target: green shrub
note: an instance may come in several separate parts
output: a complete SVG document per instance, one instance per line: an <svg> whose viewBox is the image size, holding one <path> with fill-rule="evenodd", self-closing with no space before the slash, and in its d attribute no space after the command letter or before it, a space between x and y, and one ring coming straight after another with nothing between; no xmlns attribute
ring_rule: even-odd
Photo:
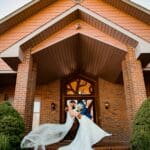
<svg viewBox="0 0 150 150"><path fill-rule="evenodd" d="M22 118L18 112L12 107L10 103L6 102L5 102L1 104L0 105L0 132L1 134L6 136L8 138L7 143L8 141L11 148L11 150L16 150L21 148L19 148L20 146L20 141L22 140L24 133L24 123Z"/></svg>
<svg viewBox="0 0 150 150"><path fill-rule="evenodd" d="M133 125L133 130L131 144L132 142L132 149L135 150L146 150L150 149L150 98L145 101L144 102L139 110L136 115Z"/></svg>
<svg viewBox="0 0 150 150"><path fill-rule="evenodd" d="M10 150L9 139L10 138L6 135L2 134L0 134L0 150Z"/></svg>

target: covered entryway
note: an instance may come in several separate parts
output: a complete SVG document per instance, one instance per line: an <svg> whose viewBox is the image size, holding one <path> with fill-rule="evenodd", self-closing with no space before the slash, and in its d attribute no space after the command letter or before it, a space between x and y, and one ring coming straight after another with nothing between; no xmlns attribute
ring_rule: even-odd
<svg viewBox="0 0 150 150"><path fill-rule="evenodd" d="M114 84L122 82L122 68L121 64L126 54L126 50L120 48L122 47L113 46L106 42L101 41L97 38L92 37L88 35L78 33L66 38L58 41L51 45L50 38L44 41L34 48L32 52L33 59L37 66L37 85L44 85L52 82L56 80L61 80L60 89L61 89L60 98L60 122L65 122L65 107L68 101L72 100L77 101L81 100L87 102L91 104L91 111L93 119L100 127L103 123L103 119L104 121L107 116L109 119L109 113L104 114L100 112L105 109L106 112L105 104L102 104L104 108L101 110L100 103L104 103L108 100L106 98L104 102L100 102L100 98L98 93L102 90L99 85L100 84L99 77L100 77L109 82ZM67 89L72 90L71 82L74 82L74 84L78 84L78 88L81 84L85 85L85 81L90 83L92 87L90 89L88 94L86 94L86 91L78 91L79 87L77 91L75 89L68 92L72 94L67 94ZM74 138L76 133L77 125L76 123L73 128L66 138L66 140L70 140ZM113 142L109 139L107 139L107 142ZM82 80L82 83L78 82ZM114 124L113 120L111 124Z"/></svg>

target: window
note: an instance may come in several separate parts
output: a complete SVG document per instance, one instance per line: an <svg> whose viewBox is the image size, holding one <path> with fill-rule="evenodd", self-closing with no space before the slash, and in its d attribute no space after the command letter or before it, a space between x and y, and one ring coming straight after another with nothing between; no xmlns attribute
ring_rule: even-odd
<svg viewBox="0 0 150 150"><path fill-rule="evenodd" d="M40 100L36 98L34 102L33 112L33 116L32 129L34 129L38 127L40 123L40 108L41 104Z"/></svg>
<svg viewBox="0 0 150 150"><path fill-rule="evenodd" d="M66 85L66 95L90 95L94 94L94 88L90 82L86 81L86 80L79 77L76 78L67 84Z"/></svg>

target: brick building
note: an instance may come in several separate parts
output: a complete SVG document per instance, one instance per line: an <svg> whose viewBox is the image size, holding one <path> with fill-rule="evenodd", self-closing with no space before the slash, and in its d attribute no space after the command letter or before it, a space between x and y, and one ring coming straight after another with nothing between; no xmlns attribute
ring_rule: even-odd
<svg viewBox="0 0 150 150"><path fill-rule="evenodd" d="M150 95L150 11L127 0L85 0L81 2L76 0L34 0L8 16L0 20L0 101L10 100L14 106L22 116L25 122L27 132L32 129L32 124L53 123L65 122L65 115L64 110L67 100L79 100L83 99L87 102L91 102L91 106L93 115L93 120L100 126L114 135L111 138L105 139L97 146L107 146L105 147L121 146L128 147L129 145L132 126L132 121L136 112L139 108L144 100ZM37 103L38 109L33 109Z"/></svg>

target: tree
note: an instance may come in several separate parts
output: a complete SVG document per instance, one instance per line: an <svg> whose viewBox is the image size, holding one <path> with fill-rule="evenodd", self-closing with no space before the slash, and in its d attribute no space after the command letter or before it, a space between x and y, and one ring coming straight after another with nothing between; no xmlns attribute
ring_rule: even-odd
<svg viewBox="0 0 150 150"><path fill-rule="evenodd" d="M148 98L142 105L137 113L133 123L133 130L131 144L132 142L132 149L135 150L148 150L150 147L150 98Z"/></svg>
<svg viewBox="0 0 150 150"><path fill-rule="evenodd" d="M25 129L23 120L19 113L13 108L9 102L2 102L4 103L0 104L0 136L0 147L2 147L4 148L0 150L5 150L9 149L6 147L2 145L6 145L6 142L11 148L11 150L19 150L20 145L20 141L22 140L24 133L24 129Z"/></svg>

